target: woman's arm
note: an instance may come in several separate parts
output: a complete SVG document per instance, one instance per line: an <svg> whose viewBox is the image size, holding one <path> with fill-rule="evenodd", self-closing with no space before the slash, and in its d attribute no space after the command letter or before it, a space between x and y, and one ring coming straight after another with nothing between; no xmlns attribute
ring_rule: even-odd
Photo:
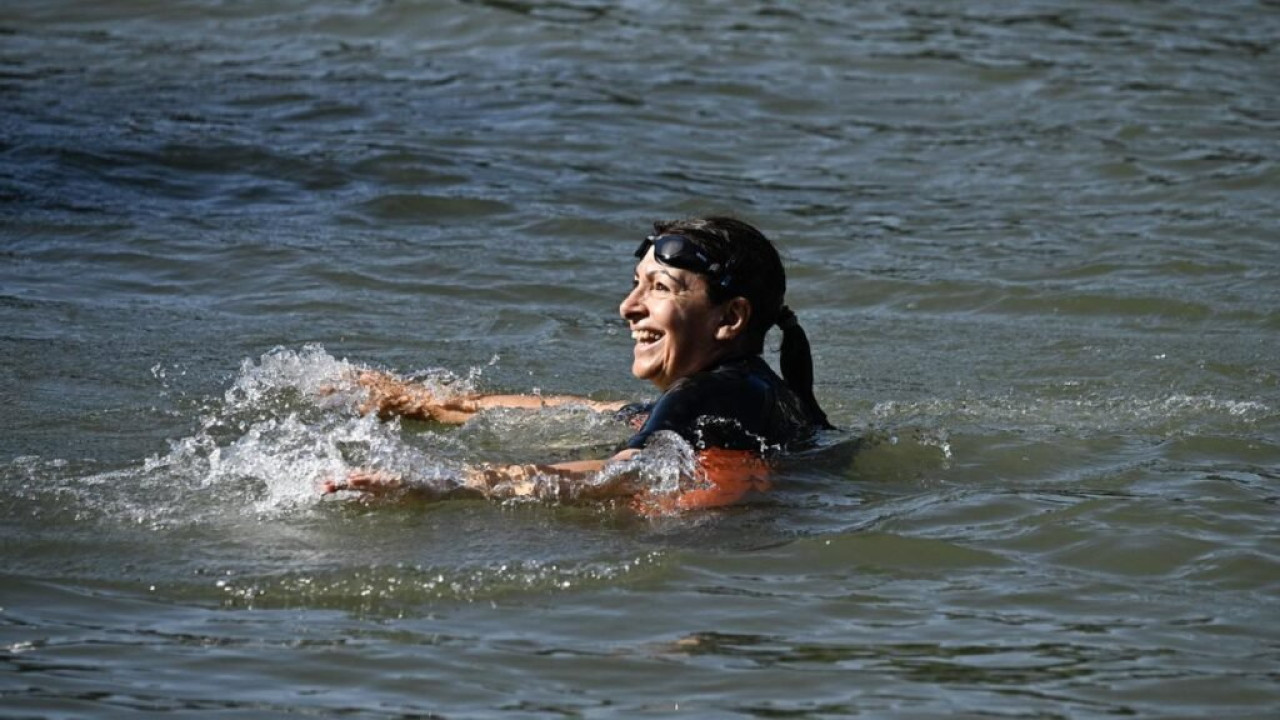
<svg viewBox="0 0 1280 720"><path fill-rule="evenodd" d="M546 464L479 465L467 468L460 486L444 492L435 491L435 495L473 494L492 499L529 498L561 501L629 497L635 494L631 474L626 472L610 473L614 466L631 459L638 451L625 450L607 460L588 460ZM401 474L377 470L352 471L341 481L328 481L321 487L324 494L347 490L379 494L398 491L430 492L425 488L412 485Z"/></svg>
<svg viewBox="0 0 1280 720"><path fill-rule="evenodd" d="M625 406L625 402L603 402L570 395L532 395L504 394L486 395L470 393L441 396L423 384L406 381L388 373L366 370L357 375L356 382L368 392L367 400L359 406L362 413L375 412L381 417L401 416L450 424L462 424L481 410L495 408L538 409L568 405L582 405L600 412L614 412Z"/></svg>
<svg viewBox="0 0 1280 720"><path fill-rule="evenodd" d="M641 480L634 466L626 464L640 451L625 450L607 460L591 460L546 464L479 465L467 468L460 486L445 491L412 484L398 474L382 471L354 471L343 481L328 481L321 487L324 494L347 490L378 494L402 491L438 499L465 495L499 500L523 498L565 503L590 500L629 499L635 510L646 515L659 515L734 505L771 489L771 468L768 461L751 452L710 449L698 453L693 486L671 494L651 492Z"/></svg>
<svg viewBox="0 0 1280 720"><path fill-rule="evenodd" d="M607 460L588 460L546 464L483 465L469 468L465 483L490 499L526 498L567 502L583 500L597 500L618 497L631 497L637 491L632 474L627 472L610 473L614 466L632 458L638 451L626 450Z"/></svg>

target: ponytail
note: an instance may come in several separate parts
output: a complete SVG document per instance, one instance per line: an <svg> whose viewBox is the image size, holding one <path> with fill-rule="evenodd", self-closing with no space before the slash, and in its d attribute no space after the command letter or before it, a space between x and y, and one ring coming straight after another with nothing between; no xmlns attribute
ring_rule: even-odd
<svg viewBox="0 0 1280 720"><path fill-rule="evenodd" d="M786 291L785 269L776 248L758 229L742 221L727 216L654 222L654 230L656 235L677 234L690 240L709 256L725 265L725 275L712 279L708 291L713 304L718 304L739 296L749 301L752 309L740 351L757 355L763 352L767 332L776 325L783 333L779 363L785 383L797 397L810 423L826 428L833 428L814 396L813 383L813 362L810 344L794 313L783 303Z"/></svg>
<svg viewBox="0 0 1280 720"><path fill-rule="evenodd" d="M784 304L779 310L775 324L781 329L783 336L780 352L780 366L784 380L800 400L811 420L816 424L828 429L832 428L824 411L820 408L813 391L813 365L810 343L794 312Z"/></svg>

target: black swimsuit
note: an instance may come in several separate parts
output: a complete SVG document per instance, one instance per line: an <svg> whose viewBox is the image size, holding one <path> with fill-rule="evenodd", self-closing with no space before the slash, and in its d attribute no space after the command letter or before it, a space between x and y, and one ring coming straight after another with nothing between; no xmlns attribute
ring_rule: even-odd
<svg viewBox="0 0 1280 720"><path fill-rule="evenodd" d="M622 411L623 416L638 416L647 411L648 416L641 428L626 444L626 448L643 449L654 433L664 430L675 432L697 449L713 447L737 450L749 450L763 455L799 448L811 441L818 426L807 416L800 401L785 383L760 356L753 355L725 361L716 366L676 381L656 402L649 406L629 406Z"/></svg>

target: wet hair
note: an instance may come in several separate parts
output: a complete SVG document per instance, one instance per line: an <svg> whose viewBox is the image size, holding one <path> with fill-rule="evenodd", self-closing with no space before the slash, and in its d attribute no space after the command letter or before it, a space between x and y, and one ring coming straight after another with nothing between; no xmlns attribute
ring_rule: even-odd
<svg viewBox="0 0 1280 720"><path fill-rule="evenodd" d="M724 284L708 283L710 299L718 305L740 295L750 302L751 312L746 331L747 350L756 354L762 353L766 334L775 325L783 332L779 363L784 380L801 401L813 422L824 427L831 427L813 392L813 364L810 343L795 314L784 303L786 279L781 259L774 245L755 227L736 218L714 216L654 222L655 235L676 234L688 238L725 266L724 273L728 279Z"/></svg>

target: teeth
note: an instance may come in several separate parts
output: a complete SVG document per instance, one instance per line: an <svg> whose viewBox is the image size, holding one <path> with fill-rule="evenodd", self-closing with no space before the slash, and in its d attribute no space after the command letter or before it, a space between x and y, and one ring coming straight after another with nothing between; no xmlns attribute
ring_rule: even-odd
<svg viewBox="0 0 1280 720"><path fill-rule="evenodd" d="M656 342L661 337L660 333L647 330L634 330L631 334L634 340L641 343L649 343Z"/></svg>

